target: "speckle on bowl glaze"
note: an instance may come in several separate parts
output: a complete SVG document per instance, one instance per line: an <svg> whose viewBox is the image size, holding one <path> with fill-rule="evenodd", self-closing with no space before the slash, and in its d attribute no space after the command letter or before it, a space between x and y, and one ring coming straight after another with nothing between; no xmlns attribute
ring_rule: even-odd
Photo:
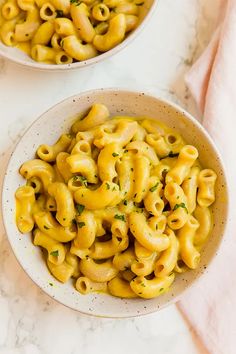
<svg viewBox="0 0 236 354"><path fill-rule="evenodd" d="M2 200L3 216L6 231L12 248L20 264L33 281L50 296L65 305L86 314L105 317L121 317L138 316L156 311L176 301L180 297L184 290L188 288L207 271L209 264L215 256L222 240L227 218L228 199L227 194L227 185L221 159L210 137L196 120L181 108L170 103L144 93L114 89L100 89L76 95L65 100L50 109L38 118L28 129L16 147L8 165L3 186ZM18 169L25 160L35 157L35 147L43 143L50 144L57 140L58 136L70 128L76 114L87 111L94 102L99 102L107 105L112 116L119 113L135 116L145 115L162 121L169 126L177 129L187 142L197 147L202 165L215 170L218 176L216 188L217 198L212 208L214 223L212 234L203 251L200 266L197 270L179 274L169 292L155 299L148 300L138 299L129 300L117 298L104 294L90 294L85 296L75 291L72 280L65 284L61 284L50 275L45 264L42 260L40 249L35 247L32 243L30 235L23 235L19 233L15 224L14 208L9 208L9 204L15 206L14 194L19 185L23 184L25 180L18 174Z"/></svg>

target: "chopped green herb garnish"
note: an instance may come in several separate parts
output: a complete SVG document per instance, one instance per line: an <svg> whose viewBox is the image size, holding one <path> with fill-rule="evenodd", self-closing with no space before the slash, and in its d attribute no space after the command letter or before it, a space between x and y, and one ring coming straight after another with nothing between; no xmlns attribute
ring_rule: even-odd
<svg viewBox="0 0 236 354"><path fill-rule="evenodd" d="M126 222L125 215L121 215L117 214L113 217L116 219L121 220L125 222Z"/></svg>
<svg viewBox="0 0 236 354"><path fill-rule="evenodd" d="M87 187L87 183L88 183L86 178L83 176L79 176L79 178L82 184Z"/></svg>
<svg viewBox="0 0 236 354"><path fill-rule="evenodd" d="M49 285L52 286L53 286L53 283L49 282Z"/></svg>
<svg viewBox="0 0 236 354"><path fill-rule="evenodd" d="M75 182L79 180L83 186L84 185L86 188L87 186L87 182L88 184L86 177L77 175L75 176L73 176L73 181L75 181Z"/></svg>
<svg viewBox="0 0 236 354"><path fill-rule="evenodd" d="M160 288L159 292L163 291L164 289L165 288Z"/></svg>
<svg viewBox="0 0 236 354"><path fill-rule="evenodd" d="M59 251L58 250L50 252L50 256L51 255L55 257L58 257L59 255Z"/></svg>
<svg viewBox="0 0 236 354"><path fill-rule="evenodd" d="M64 14L62 10L56 10L56 16L57 18L64 17Z"/></svg>
<svg viewBox="0 0 236 354"><path fill-rule="evenodd" d="M123 203L126 207L128 205L128 201L126 200L124 200Z"/></svg>
<svg viewBox="0 0 236 354"><path fill-rule="evenodd" d="M44 229L49 230L49 227L48 227L45 225L44 224Z"/></svg>
<svg viewBox="0 0 236 354"><path fill-rule="evenodd" d="M115 191L116 190L115 185L112 189L112 191Z"/></svg>
<svg viewBox="0 0 236 354"><path fill-rule="evenodd" d="M137 206L137 209L134 211L138 213L143 213L143 208L138 208Z"/></svg>
<svg viewBox="0 0 236 354"><path fill-rule="evenodd" d="M125 151L124 149L124 153L127 153L128 152L127 148Z"/></svg>
<svg viewBox="0 0 236 354"><path fill-rule="evenodd" d="M173 211L174 211L179 208L184 208L188 214L188 210L185 204L186 203L179 203L181 204L176 204L173 209Z"/></svg>
<svg viewBox="0 0 236 354"><path fill-rule="evenodd" d="M70 3L75 4L77 5L75 6L79 6L81 3L81 1L75 0L70 0Z"/></svg>
<svg viewBox="0 0 236 354"><path fill-rule="evenodd" d="M81 215L84 210L85 207L83 206L85 205L77 204L76 203L75 207L79 215Z"/></svg>
<svg viewBox="0 0 236 354"><path fill-rule="evenodd" d="M159 184L159 182L157 182L154 186L149 189L150 192L154 192L157 188Z"/></svg>
<svg viewBox="0 0 236 354"><path fill-rule="evenodd" d="M141 283L142 288L143 287L145 287L147 286L143 283Z"/></svg>
<svg viewBox="0 0 236 354"><path fill-rule="evenodd" d="M75 218L73 219L72 220L72 224L77 225L77 222Z"/></svg>
<svg viewBox="0 0 236 354"><path fill-rule="evenodd" d="M83 222L78 222L78 227L81 228L86 225L85 224L84 222Z"/></svg>
<svg viewBox="0 0 236 354"><path fill-rule="evenodd" d="M176 157L180 154L178 153L173 153L171 150L168 156L172 158L175 157Z"/></svg>
<svg viewBox="0 0 236 354"><path fill-rule="evenodd" d="M112 156L115 157L119 156L119 154L114 152L113 151Z"/></svg>
<svg viewBox="0 0 236 354"><path fill-rule="evenodd" d="M109 190L110 188L109 182L108 184L106 181L106 189Z"/></svg>

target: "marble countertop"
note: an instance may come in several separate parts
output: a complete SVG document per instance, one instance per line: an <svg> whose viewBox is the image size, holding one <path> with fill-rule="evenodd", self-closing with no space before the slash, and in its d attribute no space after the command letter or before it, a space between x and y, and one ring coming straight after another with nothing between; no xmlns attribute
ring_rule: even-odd
<svg viewBox="0 0 236 354"><path fill-rule="evenodd" d="M140 36L128 47L114 57L96 66L76 71L60 73L39 72L21 67L0 58L0 174L0 184L5 166L12 148L28 126L42 113L51 106L70 95L89 89L103 87L118 87L145 90L179 103L191 112L196 113L194 105L184 82L184 75L206 46L216 25L216 17L218 0L160 0L156 12ZM122 320L102 319L84 316L57 303L42 292L28 277L19 266L10 248L0 219L0 354L77 354L110 353L117 354L121 352L129 354L153 353L162 354L195 354L204 352L194 339L192 330L184 321L174 305L154 314L139 318Z"/></svg>

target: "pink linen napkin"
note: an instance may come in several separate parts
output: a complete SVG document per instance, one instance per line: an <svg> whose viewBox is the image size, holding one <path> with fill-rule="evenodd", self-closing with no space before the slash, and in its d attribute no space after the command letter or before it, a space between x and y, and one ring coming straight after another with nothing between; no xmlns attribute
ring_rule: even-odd
<svg viewBox="0 0 236 354"><path fill-rule="evenodd" d="M225 165L229 184L230 198L230 218L223 243L219 253L208 272L193 289L188 291L178 306L181 311L194 328L196 332L208 351L213 354L236 354L236 348L236 222L236 0L222 1L222 12L225 5L226 7L223 18L207 49L191 69L186 78L187 84L203 116L203 124L210 134L221 152Z"/></svg>

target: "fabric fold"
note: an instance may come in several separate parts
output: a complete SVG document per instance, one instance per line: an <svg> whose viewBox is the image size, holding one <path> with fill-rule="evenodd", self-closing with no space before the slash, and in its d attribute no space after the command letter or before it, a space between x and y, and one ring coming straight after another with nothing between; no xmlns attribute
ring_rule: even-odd
<svg viewBox="0 0 236 354"><path fill-rule="evenodd" d="M236 280L235 276L236 270L236 206L235 202L236 198L236 115L235 111L236 101L236 0L229 0L224 16L208 47L189 72L186 78L186 82L194 98L199 109L203 114L203 124L212 137L220 151L225 164L230 197L229 206L230 213L228 226L218 255L207 273L199 283L187 292L182 300L178 305L180 309L191 323L207 349L211 354L236 354L235 344L236 332Z"/></svg>

